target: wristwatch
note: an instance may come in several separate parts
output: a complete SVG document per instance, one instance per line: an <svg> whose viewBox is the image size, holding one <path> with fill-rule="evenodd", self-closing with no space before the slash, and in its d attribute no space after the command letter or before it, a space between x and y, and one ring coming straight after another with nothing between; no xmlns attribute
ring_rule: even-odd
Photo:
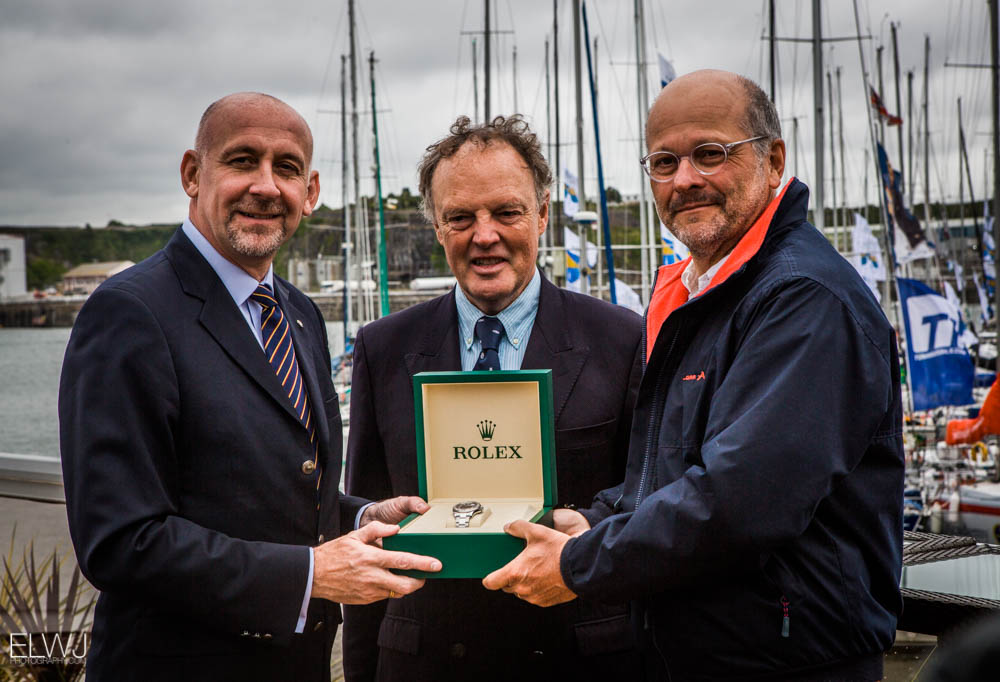
<svg viewBox="0 0 1000 682"><path fill-rule="evenodd" d="M454 505L452 510L455 522L455 526L459 528L468 528L473 517L483 512L483 507L479 502L473 501L464 501Z"/></svg>

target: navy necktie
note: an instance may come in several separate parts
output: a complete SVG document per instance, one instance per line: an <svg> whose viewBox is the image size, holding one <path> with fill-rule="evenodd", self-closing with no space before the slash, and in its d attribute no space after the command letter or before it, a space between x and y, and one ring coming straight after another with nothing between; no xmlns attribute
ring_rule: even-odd
<svg viewBox="0 0 1000 682"><path fill-rule="evenodd" d="M255 292L251 295L251 299L261 305L261 329L264 352L303 427L307 430L313 449L313 467L318 466L318 443L315 426L312 421L312 411L308 403L308 395L303 382L303 378L299 370L291 335L290 326L268 285L260 284Z"/></svg>
<svg viewBox="0 0 1000 682"><path fill-rule="evenodd" d="M499 318L483 316L476 322L475 333L481 344L482 348L478 359L473 369L478 370L498 371L501 369L498 349L505 330Z"/></svg>

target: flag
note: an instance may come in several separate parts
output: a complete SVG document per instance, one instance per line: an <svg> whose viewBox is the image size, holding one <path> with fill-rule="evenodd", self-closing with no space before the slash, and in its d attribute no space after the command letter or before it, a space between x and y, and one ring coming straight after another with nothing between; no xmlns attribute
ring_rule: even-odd
<svg viewBox="0 0 1000 682"><path fill-rule="evenodd" d="M564 181L563 210L565 215L572 218L579 210L578 178L570 172L568 168L564 168Z"/></svg>
<svg viewBox="0 0 1000 682"><path fill-rule="evenodd" d="M964 272L964 268L958 263L949 260L948 264L949 269L954 273L957 285L960 290L965 290Z"/></svg>
<svg viewBox="0 0 1000 682"><path fill-rule="evenodd" d="M881 98L874 88L870 85L870 95L871 103L880 117L886 120L887 125L892 126L901 126L904 120L898 116L890 114L886 108Z"/></svg>
<svg viewBox="0 0 1000 682"><path fill-rule="evenodd" d="M900 264L923 258L929 258L935 255L932 244L928 242L919 221L906 209L901 187L902 178L900 173L893 169L882 145L878 143L877 148L882 185L885 196L885 205L887 209L890 233L896 262Z"/></svg>
<svg viewBox="0 0 1000 682"><path fill-rule="evenodd" d="M643 315L644 309L640 296L629 286L617 278L615 278L616 296L618 305L628 308L640 315Z"/></svg>
<svg viewBox="0 0 1000 682"><path fill-rule="evenodd" d="M926 410L945 405L971 405L974 367L969 354L960 341L962 326L958 309L945 298L917 280L897 278L907 340L907 362L914 410Z"/></svg>
<svg viewBox="0 0 1000 682"><path fill-rule="evenodd" d="M978 339L965 323L961 302L955 290L949 282L944 282L945 298L958 312L960 331L958 342L961 347L966 349L978 343Z"/></svg>
<svg viewBox="0 0 1000 682"><path fill-rule="evenodd" d="M661 54L657 52L660 76L661 89L664 87L676 78L676 73L672 64Z"/></svg>
<svg viewBox="0 0 1000 682"><path fill-rule="evenodd" d="M992 311L986 289L979 281L978 274L974 273L973 275L973 279L977 292L979 300L981 313L981 320L984 325L987 323L992 316Z"/></svg>
<svg viewBox="0 0 1000 682"><path fill-rule="evenodd" d="M668 265L679 262L685 259L689 256L689 251L686 246L675 237L661 221L660 223L661 254L662 252L661 265Z"/></svg>
<svg viewBox="0 0 1000 682"><path fill-rule="evenodd" d="M564 245L566 253L566 289L578 292L582 291L582 287L580 267L580 243L579 236L568 227L564 227ZM589 269L595 268L597 263L597 246L587 240L587 265ZM589 270L586 278L589 283Z"/></svg>
<svg viewBox="0 0 1000 682"><path fill-rule="evenodd" d="M877 239L873 234L869 223L861 214L854 212L855 224L852 232L853 254L850 261L874 295L877 301L881 301L881 297L877 283L884 281L886 277L884 263L882 262L880 245Z"/></svg>

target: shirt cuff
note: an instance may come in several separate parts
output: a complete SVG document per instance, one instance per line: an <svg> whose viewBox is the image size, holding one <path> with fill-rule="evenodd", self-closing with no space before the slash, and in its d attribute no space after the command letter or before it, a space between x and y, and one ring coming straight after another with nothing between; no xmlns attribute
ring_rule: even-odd
<svg viewBox="0 0 1000 682"><path fill-rule="evenodd" d="M309 551L309 567L306 590L304 596L301 606L298 620L294 632L299 635L304 631L312 588L314 571L314 559L313 550L310 546Z"/></svg>
<svg viewBox="0 0 1000 682"><path fill-rule="evenodd" d="M362 516L367 509L375 504L375 502L369 502L360 508L356 516L354 524L354 530L359 529Z"/></svg>

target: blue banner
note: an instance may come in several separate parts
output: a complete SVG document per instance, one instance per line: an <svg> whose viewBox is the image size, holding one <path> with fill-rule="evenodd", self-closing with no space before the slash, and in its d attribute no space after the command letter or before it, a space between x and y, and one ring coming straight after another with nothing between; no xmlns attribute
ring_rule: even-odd
<svg viewBox="0 0 1000 682"><path fill-rule="evenodd" d="M945 405L967 405L973 403L972 392L974 373L973 363L961 340L963 326L957 309L947 299L917 280L897 278L898 287L906 330L908 371L914 410L926 410Z"/></svg>

